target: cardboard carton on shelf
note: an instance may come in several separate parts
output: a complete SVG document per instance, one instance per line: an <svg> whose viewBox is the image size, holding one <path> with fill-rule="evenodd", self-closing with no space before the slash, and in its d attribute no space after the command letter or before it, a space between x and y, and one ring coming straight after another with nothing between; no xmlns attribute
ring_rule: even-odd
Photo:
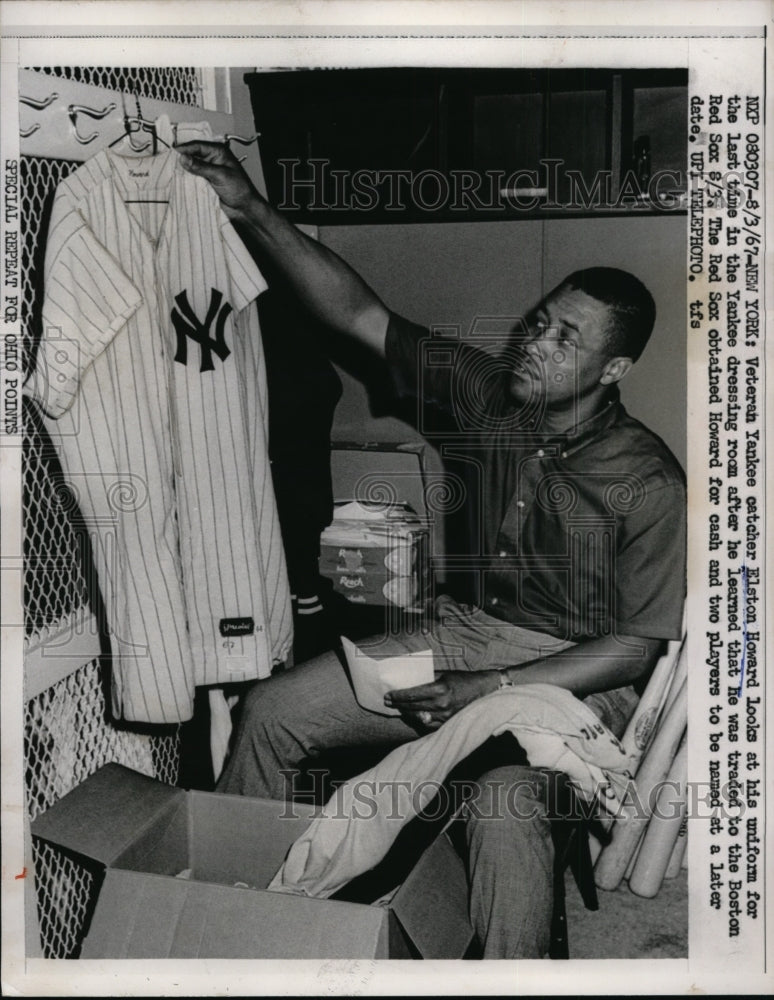
<svg viewBox="0 0 774 1000"><path fill-rule="evenodd" d="M265 889L281 864L291 843L306 829L314 810L309 805L185 790L163 784L115 763L106 765L32 822L32 835L105 866L105 875L82 949L81 958L460 958L472 939L467 910L467 884L464 865L445 831L427 848L388 905L371 905L269 892Z"/></svg>
<svg viewBox="0 0 774 1000"><path fill-rule="evenodd" d="M393 605L408 609L420 600L426 588L427 573L426 569L428 530L407 504L380 505L357 500L337 505L332 523L321 535L319 573L332 581L333 589L353 603L388 606Z"/></svg>

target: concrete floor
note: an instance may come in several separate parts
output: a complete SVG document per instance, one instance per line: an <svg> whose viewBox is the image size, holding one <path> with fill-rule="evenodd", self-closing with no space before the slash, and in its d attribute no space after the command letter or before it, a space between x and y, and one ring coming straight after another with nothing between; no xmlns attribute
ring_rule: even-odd
<svg viewBox="0 0 774 1000"><path fill-rule="evenodd" d="M625 882L614 892L598 890L599 911L586 911L570 872L566 874L567 916L570 958L611 958L686 958L688 951L688 906L687 871L683 868L677 878L664 881L658 894L650 900L633 894Z"/></svg>

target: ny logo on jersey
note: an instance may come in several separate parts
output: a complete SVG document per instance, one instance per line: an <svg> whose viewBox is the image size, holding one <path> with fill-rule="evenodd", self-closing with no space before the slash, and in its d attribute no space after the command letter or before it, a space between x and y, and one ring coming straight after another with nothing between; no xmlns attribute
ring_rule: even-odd
<svg viewBox="0 0 774 1000"><path fill-rule="evenodd" d="M174 298L179 310L175 307L170 314L177 334L177 348L174 360L187 366L187 338L200 345L200 373L213 370L214 366L212 358L213 352L224 362L231 352L225 342L225 323L232 310L232 306L227 302L222 304L223 297L221 292L212 287L209 304L204 320L200 321L190 306L185 289ZM215 323L214 338L209 335L214 321Z"/></svg>

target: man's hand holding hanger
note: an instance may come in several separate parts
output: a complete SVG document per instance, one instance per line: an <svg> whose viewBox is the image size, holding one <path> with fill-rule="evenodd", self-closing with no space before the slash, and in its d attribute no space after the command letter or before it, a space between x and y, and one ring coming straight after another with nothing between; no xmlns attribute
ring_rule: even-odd
<svg viewBox="0 0 774 1000"><path fill-rule="evenodd" d="M181 143L173 148L180 154L181 165L190 173L204 177L212 186L219 198L226 214L231 220L241 220L247 207L253 199L262 199L239 162L226 144L198 140Z"/></svg>

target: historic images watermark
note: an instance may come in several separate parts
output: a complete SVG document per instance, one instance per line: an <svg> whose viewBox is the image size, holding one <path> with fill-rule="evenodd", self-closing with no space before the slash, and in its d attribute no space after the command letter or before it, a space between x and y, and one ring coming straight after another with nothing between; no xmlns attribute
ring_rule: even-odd
<svg viewBox="0 0 774 1000"><path fill-rule="evenodd" d="M574 819L597 820L649 818L674 819L685 809L686 818L708 821L713 824L722 821L747 831L747 852L754 856L760 854L760 837L756 812L745 802L746 784L741 754L737 759L737 767L722 784L717 773L708 781L678 781L665 779L655 783L644 793L632 779L624 782L614 798L609 793L609 785L598 784L588 798L577 794L571 802L563 798L559 791L565 776L556 771L526 772L507 779L492 779L488 784L496 786L497 794L479 798L480 787L476 781L463 779L413 781L409 779L374 780L366 778L352 780L346 799L335 795L328 799L324 814L331 819L382 822L407 821L415 817L426 823L457 813L462 807L477 818L527 821L541 815L553 820ZM281 772L286 788L284 819L298 819L295 803L321 800L327 792L342 785L326 768L311 767L305 772L292 768Z"/></svg>
<svg viewBox="0 0 774 1000"><path fill-rule="evenodd" d="M593 210L628 211L641 206L663 213L686 209L694 198L706 192L710 204L744 208L745 170L714 171L705 178L693 172L668 169L651 173L628 170L619 180L611 170L596 171L591 178L580 170L567 167L561 158L541 158L537 169L520 168L513 171L427 168L417 171L406 169L343 169L334 167L329 158L311 157L306 160L287 158L278 160L281 174L279 209L351 213L386 212L400 213L411 207L429 214L477 212L487 214L547 212L559 210L583 212Z"/></svg>

